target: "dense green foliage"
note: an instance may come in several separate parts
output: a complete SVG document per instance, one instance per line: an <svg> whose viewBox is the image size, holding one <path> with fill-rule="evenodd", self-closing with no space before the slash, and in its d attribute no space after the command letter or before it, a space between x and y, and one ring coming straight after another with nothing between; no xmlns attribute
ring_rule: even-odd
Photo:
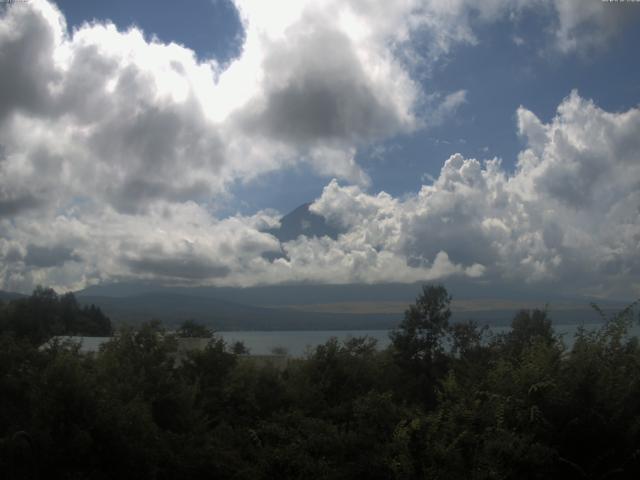
<svg viewBox="0 0 640 480"><path fill-rule="evenodd" d="M81 354L74 344L51 343L45 348L36 348L45 336L59 330L61 297L38 310L12 304L3 306L0 351L0 471L13 478L90 479L124 478L351 479L640 478L640 347L638 339L625 335L633 320L631 309L609 320L596 332L579 331L571 350L555 335L545 311L520 311L508 334L493 336L471 323L449 325L449 296L443 287L426 287L393 335L390 348L378 352L372 339L330 340L303 359L291 359L285 369L236 354L215 335L204 350L191 352L177 362L178 337L167 333L157 321L136 328L123 328L95 355ZM37 327L34 335L15 328L20 318ZM184 335L197 331L199 326L187 323Z"/></svg>

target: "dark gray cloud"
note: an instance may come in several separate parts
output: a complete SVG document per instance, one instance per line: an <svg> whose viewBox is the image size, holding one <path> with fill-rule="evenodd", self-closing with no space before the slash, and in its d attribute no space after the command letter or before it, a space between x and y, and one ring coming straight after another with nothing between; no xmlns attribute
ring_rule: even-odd
<svg viewBox="0 0 640 480"><path fill-rule="evenodd" d="M20 24L10 27L10 34L0 35L0 69L3 73L0 77L0 125L6 116L16 109L36 113L46 112L50 107L48 87L57 79L53 65L52 55L56 42L54 32L50 27L47 20L37 12L25 7L17 19Z"/></svg>
<svg viewBox="0 0 640 480"><path fill-rule="evenodd" d="M210 188L206 181L196 181L191 185L186 185L182 186L173 184L169 181L159 181L149 180L142 178L132 178L116 189L109 189L107 196L114 207L119 211L123 213L134 213L143 212L149 201L156 199L169 200L175 202L179 202L204 200L210 192Z"/></svg>
<svg viewBox="0 0 640 480"><path fill-rule="evenodd" d="M15 262L20 261L24 258L22 254L18 248L9 248L5 255L4 254L4 259L7 263L11 263Z"/></svg>
<svg viewBox="0 0 640 480"><path fill-rule="evenodd" d="M417 216L412 224L407 225L406 251L408 256L416 258L433 259L440 250L445 250L453 263L472 264L482 259L482 265L491 265L498 259L497 254L491 243L491 239L484 234L481 224L483 218L479 216L471 218L463 214L457 217L457 213L453 208L444 218L434 215Z"/></svg>
<svg viewBox="0 0 640 480"><path fill-rule="evenodd" d="M214 263L207 259L192 255L182 254L163 257L154 255L132 259L123 259L123 261L135 274L148 274L169 279L188 280L201 280L222 278L230 274L230 269L226 266Z"/></svg>
<svg viewBox="0 0 640 480"><path fill-rule="evenodd" d="M143 211L148 204L156 200L180 201L201 200L209 196L213 190L211 176L219 172L225 160L224 146L216 130L206 120L200 105L191 99L183 103L165 102L153 102L153 81L134 66L129 66L123 71L107 101L93 100L104 107L85 143L87 148L99 168L107 169L107 182L100 188L108 201L117 209L124 212ZM99 92L93 98L101 98ZM197 170L201 175L193 175Z"/></svg>
<svg viewBox="0 0 640 480"><path fill-rule="evenodd" d="M0 184L0 218L7 217L12 217L31 209L36 208L42 204L42 200L29 193L23 193L19 194L7 192Z"/></svg>
<svg viewBox="0 0 640 480"><path fill-rule="evenodd" d="M252 104L240 115L245 128L279 140L305 145L321 142L363 142L413 128L410 120L399 115L401 113L385 91L368 76L350 38L344 33L320 23L304 23L304 28L289 32L286 40L273 45L263 64L265 72L264 101Z"/></svg>
<svg viewBox="0 0 640 480"><path fill-rule="evenodd" d="M54 246L50 247L46 246L40 246L31 244L27 246L27 251L23 260L26 266L44 268L62 266L65 262L72 261L76 261L78 262L82 260L80 256L74 253L72 249L64 246Z"/></svg>

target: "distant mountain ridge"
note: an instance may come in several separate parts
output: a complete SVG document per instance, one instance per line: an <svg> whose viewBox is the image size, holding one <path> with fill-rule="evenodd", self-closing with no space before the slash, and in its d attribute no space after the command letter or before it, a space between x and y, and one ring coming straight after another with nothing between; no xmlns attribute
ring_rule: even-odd
<svg viewBox="0 0 640 480"><path fill-rule="evenodd" d="M323 217L310 211L311 203L305 203L280 219L280 227L268 230L265 232L272 234L282 242L294 240L301 235L309 237L320 237L327 236L335 240L341 232L340 229L330 225Z"/></svg>
<svg viewBox="0 0 640 480"><path fill-rule="evenodd" d="M122 323L136 324L156 318L171 327L186 319L194 319L220 331L238 330L271 331L294 330L373 330L394 328L403 318L404 305L408 306L413 303L421 288L420 284L336 285L277 285L245 288L223 287L171 287L149 284L123 283L109 285L93 286L75 293L80 304L87 305L94 304L102 309L115 324ZM493 302L484 299L456 301L454 296L452 321L473 320L481 324L496 325L508 325L519 308L544 308L544 303L539 301L494 301L495 307L486 307ZM601 320L585 300L578 302L550 303L551 319L558 324L595 323ZM619 310L627 304L616 302L603 302L599 304L607 314ZM0 291L0 300L8 301L26 297L20 293ZM395 304L398 308L390 309L389 304Z"/></svg>
<svg viewBox="0 0 640 480"><path fill-rule="evenodd" d="M96 304L117 323L123 322L138 323L155 317L171 325L185 319L192 319L205 323L217 330L362 330L389 329L395 327L403 317L403 304L408 306L413 303L420 290L420 284L358 285L280 285L243 288L221 287L165 287L149 285L117 285L91 287L76 294L82 304ZM454 297L452 321L473 320L481 324L508 325L518 309L545 308L545 303L539 300L515 301L478 299L457 301ZM550 303L550 314L553 321L559 324L596 323L601 320L587 302L565 302ZM609 302L600 305L607 313L618 310L626 305ZM395 304L398 308L390 309L388 304Z"/></svg>
<svg viewBox="0 0 640 480"><path fill-rule="evenodd" d="M315 312L302 312L284 308L267 308L241 304L209 297L184 295L166 292L150 292L125 296L115 297L78 294L79 303L98 305L115 323L138 323L152 319L158 319L169 325L176 325L183 320L192 319L204 323L216 330L359 330L394 328L402 316L395 314L342 314Z"/></svg>
<svg viewBox="0 0 640 480"><path fill-rule="evenodd" d="M17 299L25 297L25 295L16 292L12 292L0 290L0 300L4 301L8 301Z"/></svg>

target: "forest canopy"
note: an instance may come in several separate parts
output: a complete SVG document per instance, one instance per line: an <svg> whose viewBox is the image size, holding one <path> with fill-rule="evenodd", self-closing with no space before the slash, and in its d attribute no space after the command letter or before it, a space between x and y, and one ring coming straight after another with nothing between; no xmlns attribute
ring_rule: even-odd
<svg viewBox="0 0 640 480"><path fill-rule="evenodd" d="M513 319L511 331L496 336L472 323L449 323L449 294L442 286L426 286L391 337L390 347L380 351L372 338L331 339L301 359L290 358L285 369L238 354L218 336L211 335L206 349L192 351L176 362L177 338L158 322L149 322L135 328L122 326L97 354L83 354L73 342L51 342L39 348L50 336L76 333L105 335L112 331L108 318L95 307L79 307L72 295L59 296L47 289L37 289L30 298L12 301L0 306L0 469L12 478L94 479L117 478L165 479L174 478L284 479L561 478L640 478L640 344L627 332L636 318L632 307L604 320L598 331L579 330L570 349L556 333L545 310L521 311ZM212 334L193 322L185 322L182 335Z"/></svg>

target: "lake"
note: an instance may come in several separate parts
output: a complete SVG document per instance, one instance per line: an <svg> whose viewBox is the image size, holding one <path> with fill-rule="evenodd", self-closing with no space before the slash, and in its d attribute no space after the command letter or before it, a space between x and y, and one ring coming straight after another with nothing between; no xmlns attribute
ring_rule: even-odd
<svg viewBox="0 0 640 480"><path fill-rule="evenodd" d="M258 355L270 354L275 347L283 347L290 356L301 357L310 350L334 337L341 341L356 337L370 337L377 340L378 349L383 349L390 344L389 330L326 330L324 331L220 331L215 333L224 339L227 345L240 340L249 349L251 354ZM97 352L102 344L109 341L112 337L83 337L63 336L58 338L71 340L80 344L80 352ZM554 326L555 331L561 335L566 346L572 347L574 336L580 325L576 324L559 324ZM494 335L506 332L511 328L507 326L493 326L490 331ZM640 336L640 325L634 324L629 331L630 336ZM595 330L603 325L591 323L582 325L588 330Z"/></svg>
<svg viewBox="0 0 640 480"><path fill-rule="evenodd" d="M366 336L376 339L378 348L382 349L388 346L390 342L389 335L389 330L353 330L349 331L329 330L327 331L238 331L216 332L220 336L228 343L242 341L252 354L261 355L271 353L273 348L284 347L291 356L303 356L306 351L324 343L334 336L339 340L345 340L349 338ZM554 325L555 331L562 336L563 340L568 347L572 346L574 336L580 325L576 324ZM491 327L492 334L504 333L511 328L506 326ZM640 335L640 327L636 323L630 330L630 334L636 336ZM594 330L602 326L601 322L597 324L583 324L587 330Z"/></svg>

